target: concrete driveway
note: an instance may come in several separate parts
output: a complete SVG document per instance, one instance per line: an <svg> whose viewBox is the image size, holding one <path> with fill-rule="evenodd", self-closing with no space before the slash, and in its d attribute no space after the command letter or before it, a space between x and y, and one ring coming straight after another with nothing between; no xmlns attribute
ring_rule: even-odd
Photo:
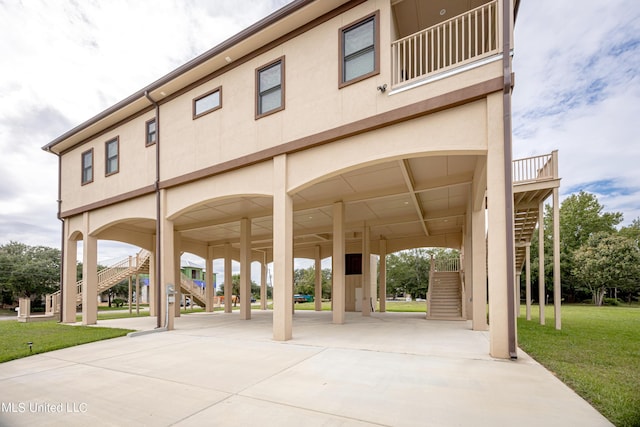
<svg viewBox="0 0 640 427"><path fill-rule="evenodd" d="M0 364L0 426L170 426L388 426L596 426L611 426L604 417L521 350L517 362L491 359L487 333L471 331L469 322L426 321L420 313L374 313L369 319L350 312L344 325L331 325L331 313L297 311L294 317L294 339L287 342L271 341L272 312L253 311L251 321L240 320L238 313L195 313L176 318L175 331L120 338L74 347ZM101 321L99 325L146 330L155 327L155 317Z"/></svg>

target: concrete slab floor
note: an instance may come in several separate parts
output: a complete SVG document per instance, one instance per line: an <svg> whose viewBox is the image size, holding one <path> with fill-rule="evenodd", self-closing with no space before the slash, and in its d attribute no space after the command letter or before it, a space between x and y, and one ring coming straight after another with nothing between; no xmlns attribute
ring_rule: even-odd
<svg viewBox="0 0 640 427"><path fill-rule="evenodd" d="M469 322L427 321L421 313L374 313L370 318L348 312L345 325L332 325L330 312L296 311L292 341L273 342L271 311L254 311L250 321L241 320L238 313L193 313L176 318L175 331L120 338L60 350L0 364L0 426L143 426L249 425L270 426L507 426L611 426L609 422L576 394L521 350L517 361L496 360L489 356L488 333L471 331ZM141 324L140 319L99 321L100 326L129 327L133 329L153 329L156 320Z"/></svg>

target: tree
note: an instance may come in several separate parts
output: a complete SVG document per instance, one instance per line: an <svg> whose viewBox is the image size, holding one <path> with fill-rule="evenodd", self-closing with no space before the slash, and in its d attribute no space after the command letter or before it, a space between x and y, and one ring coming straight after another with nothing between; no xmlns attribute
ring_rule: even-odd
<svg viewBox="0 0 640 427"><path fill-rule="evenodd" d="M34 299L43 295L59 290L60 274L60 250L42 246L30 246L13 241L5 245L0 246L0 284L4 293L9 292L15 297L24 297Z"/></svg>
<svg viewBox="0 0 640 427"><path fill-rule="evenodd" d="M296 269L294 272L294 293L298 294L311 295L315 296L315 267L313 266L304 269ZM320 298L330 299L331 291L331 269L322 269L321 272L322 294Z"/></svg>
<svg viewBox="0 0 640 427"><path fill-rule="evenodd" d="M640 282L640 251L634 241L624 236L602 232L591 235L587 242L576 251L574 255L575 265L572 272L578 281L592 293L594 302L598 306L602 305L604 296L608 288L637 289Z"/></svg>
<svg viewBox="0 0 640 427"><path fill-rule="evenodd" d="M632 221L632 223L628 226L622 227L619 232L619 234L625 237L629 238L634 241L637 246L640 246L640 217Z"/></svg>
<svg viewBox="0 0 640 427"><path fill-rule="evenodd" d="M240 296L240 274L233 274L232 277L232 295ZM250 283L251 289L250 293L255 297L258 297L260 294L260 286L252 280ZM220 285L220 290L216 293L220 296L224 295L224 288L225 284L224 283Z"/></svg>
<svg viewBox="0 0 640 427"><path fill-rule="evenodd" d="M617 233L616 226L624 219L621 212L603 212L604 208L593 194L582 191L566 198L562 203L559 210L561 284L563 297L570 303L580 299L585 289L573 276L573 272L575 265L574 254L592 235L602 232L609 234ZM546 205L544 215L545 284L549 291L553 285L553 240L552 236L553 224L553 211L551 206ZM537 295L536 289L538 285L538 232L533 235L531 250L532 256L532 294Z"/></svg>
<svg viewBox="0 0 640 427"><path fill-rule="evenodd" d="M416 298L426 298L429 280L430 264L431 255L438 259L459 258L459 252L455 250L432 248L428 249L422 248L417 248L398 252L387 256L387 294L395 297L404 294L409 294Z"/></svg>

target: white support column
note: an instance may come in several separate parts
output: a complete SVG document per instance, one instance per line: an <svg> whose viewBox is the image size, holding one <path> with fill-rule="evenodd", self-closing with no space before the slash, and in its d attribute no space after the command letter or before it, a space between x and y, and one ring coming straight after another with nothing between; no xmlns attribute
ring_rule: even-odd
<svg viewBox="0 0 640 427"><path fill-rule="evenodd" d="M98 296L97 291L98 280L97 273L97 239L89 234L90 229L89 224L89 213L85 212L83 216L83 274L82 297L82 325L92 325L97 323L97 300Z"/></svg>
<svg viewBox="0 0 640 427"><path fill-rule="evenodd" d="M554 285L554 307L555 329L560 330L561 328L561 294L560 271L560 231L559 227L560 223L559 212L559 192L558 188L553 188L553 253L554 271L553 275Z"/></svg>
<svg viewBox="0 0 640 427"><path fill-rule="evenodd" d="M366 224L363 228L362 251L362 284L363 288L362 297L362 315L366 317L371 315L371 279L370 256L370 228Z"/></svg>
<svg viewBox="0 0 640 427"><path fill-rule="evenodd" d="M214 312L214 299L215 293L213 275L213 247L207 246L207 251L205 273L205 304L206 302L205 311L208 312Z"/></svg>
<svg viewBox="0 0 640 427"><path fill-rule="evenodd" d="M542 201L539 205L539 216L538 220L539 228L539 276L538 284L539 290L539 321L540 325L545 325L545 306L546 300L545 275L544 252L544 204Z"/></svg>
<svg viewBox="0 0 640 427"><path fill-rule="evenodd" d="M333 234L332 273L333 286L332 295L332 312L334 324L343 324L345 320L345 247L344 224L344 202L337 202L333 204L332 214L333 212Z"/></svg>
<svg viewBox="0 0 640 427"><path fill-rule="evenodd" d="M315 311L322 311L322 278L321 255L321 247L316 245L315 250L315 290L314 295Z"/></svg>
<svg viewBox="0 0 640 427"><path fill-rule="evenodd" d="M287 192L287 158L285 154L273 158L274 175L273 226L273 250L274 270L273 293L273 339L279 341L284 341L292 338L293 304L293 199Z"/></svg>
<svg viewBox="0 0 640 427"><path fill-rule="evenodd" d="M484 331L488 329L487 318L487 278L486 263L487 261L485 227L485 208L483 203L481 208L472 212L472 306L472 329L476 331Z"/></svg>
<svg viewBox="0 0 640 427"><path fill-rule="evenodd" d="M243 320L251 320L251 220L247 218L242 218L240 221L241 234L240 239L240 316Z"/></svg>
<svg viewBox="0 0 640 427"><path fill-rule="evenodd" d="M225 243L224 248L224 308L225 313L232 313L232 293L233 289L232 280L232 247L230 243Z"/></svg>
<svg viewBox="0 0 640 427"><path fill-rule="evenodd" d="M464 315L467 320L473 319L473 293L472 289L473 277L473 265L472 234L473 230L472 225L472 216L473 202L471 197L468 204L468 213L465 217L463 236L463 266L465 294L465 298L464 303L465 311Z"/></svg>
<svg viewBox="0 0 640 427"><path fill-rule="evenodd" d="M508 249L506 228L513 225L507 223L507 202L505 192L506 179L505 170L505 156L502 123L499 130L490 128L488 139L487 172L488 242L488 253L492 256L488 257L490 346L490 353L493 357L510 359L509 342L509 320L511 308L508 286L514 275L514 266L507 263L507 253ZM502 96L500 93L500 108L495 97L488 97L488 103L489 117L502 117Z"/></svg>
<svg viewBox="0 0 640 427"><path fill-rule="evenodd" d="M136 292L135 290L136 296L136 315L139 316L141 296L140 287L140 275L136 273L135 278L135 286Z"/></svg>
<svg viewBox="0 0 640 427"><path fill-rule="evenodd" d="M133 289L132 276L129 276L128 281L128 305L129 313L131 316L132 312L132 303ZM129 257L130 261L130 267L131 265L131 256Z"/></svg>
<svg viewBox="0 0 640 427"><path fill-rule="evenodd" d="M169 309L167 314L167 284L174 284L176 291L179 287L179 283L175 283L175 270L180 268L175 266L175 260L174 223L167 219L166 190L161 190L160 199L161 197L161 212L160 217L161 239L160 243L161 247L161 256L155 261L160 263L160 283L157 283L156 292L160 292L160 307L156 308L158 314L163 325L168 326L173 325L173 320L175 316L175 310ZM179 307L179 295L176 295L175 302Z"/></svg>
<svg viewBox="0 0 640 427"><path fill-rule="evenodd" d="M62 323L76 323L77 278L77 241L69 239L68 221L65 221L65 247L63 263L63 278L62 289L63 302Z"/></svg>
<svg viewBox="0 0 640 427"><path fill-rule="evenodd" d="M182 276L181 269L181 237L179 232L174 231L174 274L173 279L170 283L174 283L176 292L175 299L174 309L175 313L175 317L181 317L181 306L180 301L184 300L181 287ZM186 309L186 302L184 305ZM193 300L190 302L193 303Z"/></svg>
<svg viewBox="0 0 640 427"><path fill-rule="evenodd" d="M151 317L157 316L159 312L156 307L156 292L158 292L159 286L157 282L156 273L156 264L158 261L156 257L157 255L155 250L152 250L150 254L149 263L149 273L148 280L147 297L147 301L149 305L149 313ZM155 241L155 234L154 236L154 243ZM155 249L155 243L154 246Z"/></svg>
<svg viewBox="0 0 640 427"><path fill-rule="evenodd" d="M516 273L514 278L514 282L516 286L515 293L514 314L516 318L520 317L520 312L521 290L521 272L517 274Z"/></svg>
<svg viewBox="0 0 640 427"><path fill-rule="evenodd" d="M386 312L386 268L387 242L385 239L381 239L379 243L379 250L380 254L379 265L379 312Z"/></svg>
<svg viewBox="0 0 640 427"><path fill-rule="evenodd" d="M267 278L267 255L265 251L263 254L263 259L261 263L261 283L260 294L261 310L267 310L268 306Z"/></svg>
<svg viewBox="0 0 640 427"><path fill-rule="evenodd" d="M530 252L531 246L530 242L526 244L525 251L526 249L525 258L525 272L526 278L525 276L526 283L525 287L526 299L526 320L530 321L531 319L531 274L530 259L531 255Z"/></svg>

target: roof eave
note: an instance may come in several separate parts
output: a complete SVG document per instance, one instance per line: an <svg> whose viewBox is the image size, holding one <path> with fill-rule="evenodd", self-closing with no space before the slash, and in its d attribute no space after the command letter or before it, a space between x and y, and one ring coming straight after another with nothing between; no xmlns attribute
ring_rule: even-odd
<svg viewBox="0 0 640 427"><path fill-rule="evenodd" d="M146 100L145 93L148 93L168 83L189 71L210 60L233 46L250 37L297 11L316 1L317 0L295 0L290 3L209 50L174 70L140 90L88 120L73 128L42 147L43 150L58 155L62 152L55 147L78 133L97 123L138 100L142 98ZM147 100L150 106L152 104Z"/></svg>

